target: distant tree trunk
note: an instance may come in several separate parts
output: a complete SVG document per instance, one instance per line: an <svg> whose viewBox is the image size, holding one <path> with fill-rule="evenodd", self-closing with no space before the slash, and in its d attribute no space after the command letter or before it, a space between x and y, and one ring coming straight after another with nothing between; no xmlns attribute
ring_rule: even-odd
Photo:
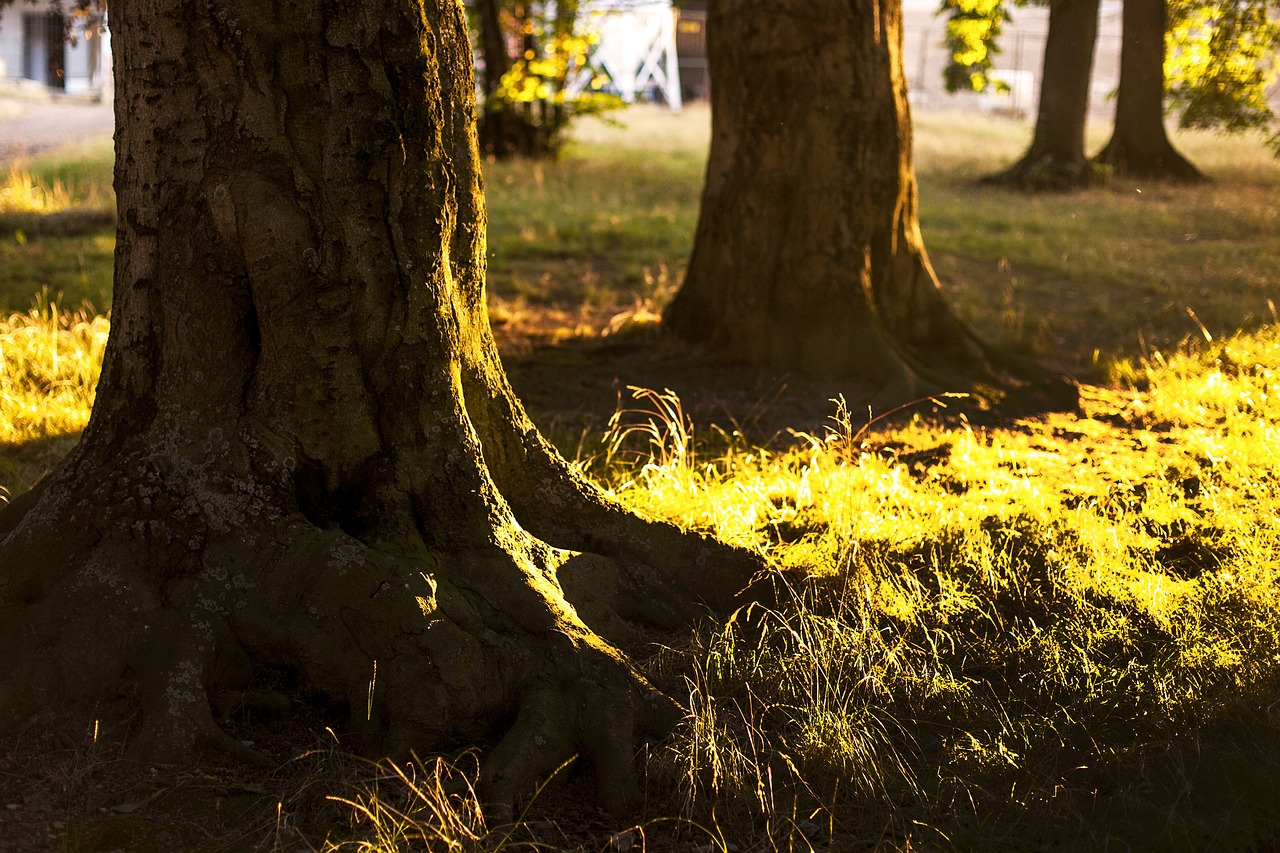
<svg viewBox="0 0 1280 853"><path fill-rule="evenodd" d="M577 751L595 763L604 805L622 809L637 790L631 768L635 736L670 723L673 705L644 681L614 644L635 642L646 624L668 626L731 603L759 562L712 540L628 514L579 477L536 431L511 393L489 331L484 300L485 217L475 133L472 63L461 5L450 0L329 0L279 9L255 0L227 0L201 13L182 0L111 0L116 74L118 236L111 336L91 423L69 458L41 484L0 511L0 733L39 715L69 727L136 719L129 738L135 756L189 764L211 749L253 756L218 724L268 673L283 671L343 712L354 743L386 755L501 737L484 766L483 794L505 803Z"/></svg>
<svg viewBox="0 0 1280 853"><path fill-rule="evenodd" d="M1037 117L1032 143L1017 163L988 180L1012 185L1027 190L1066 190L1088 185L1094 176L1085 151L1085 132L1089 102L1089 91L1098 25L1099 0L1051 0Z"/></svg>
<svg viewBox="0 0 1280 853"><path fill-rule="evenodd" d="M544 155L538 147L538 131L515 105L501 101L496 97L504 75L511 69L513 62L507 48L507 34L502 27L501 0L478 0L475 7L479 30L479 46L484 68L481 83L483 105L478 128L480 149L486 154L501 160L520 156L533 157Z"/></svg>
<svg viewBox="0 0 1280 853"><path fill-rule="evenodd" d="M482 60L483 72L480 80L483 106L479 121L479 141L482 152L498 157L508 157L515 153L517 146L511 140L506 124L509 110L495 100L494 95L499 89L502 78L511 67L501 22L499 0L477 0L474 7L479 30L479 52Z"/></svg>
<svg viewBox="0 0 1280 853"><path fill-rule="evenodd" d="M1123 8L1123 35L1120 77L1113 134L1108 144L1096 157L1097 162L1109 166L1115 176L1195 182L1204 180L1204 176L1173 147L1166 131L1163 108L1165 92L1164 69L1167 12L1165 0L1125 0Z"/></svg>
<svg viewBox="0 0 1280 853"><path fill-rule="evenodd" d="M497 91L502 77L511 68L511 60L507 53L506 41L502 26L499 0L478 0L474 6L479 25L480 47L484 67L481 82L483 94L487 96Z"/></svg>
<svg viewBox="0 0 1280 853"><path fill-rule="evenodd" d="M918 222L910 120L902 61L901 4L895 0L774 0L767 5L741 0L712 2L707 27L712 89L712 141L698 227L686 281L664 314L665 325L681 338L760 366L845 378L844 391L867 390L884 406L937 390L985 389L988 394L1020 388L1029 376L1052 395L1075 402L1073 389L1025 364L1016 368L979 340L954 315L942 295L924 249Z"/></svg>

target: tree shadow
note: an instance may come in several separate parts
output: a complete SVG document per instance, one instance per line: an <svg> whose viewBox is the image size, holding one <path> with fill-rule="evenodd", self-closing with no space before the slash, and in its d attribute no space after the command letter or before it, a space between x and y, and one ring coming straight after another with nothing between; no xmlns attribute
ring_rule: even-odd
<svg viewBox="0 0 1280 853"><path fill-rule="evenodd" d="M80 431L58 435L48 436L14 443L0 442L0 508L29 491L67 455L79 440Z"/></svg>
<svg viewBox="0 0 1280 853"><path fill-rule="evenodd" d="M16 233L20 231L27 237L64 237L83 236L114 228L116 223L116 210L73 207L68 209L48 212L12 212L0 215L0 233Z"/></svg>

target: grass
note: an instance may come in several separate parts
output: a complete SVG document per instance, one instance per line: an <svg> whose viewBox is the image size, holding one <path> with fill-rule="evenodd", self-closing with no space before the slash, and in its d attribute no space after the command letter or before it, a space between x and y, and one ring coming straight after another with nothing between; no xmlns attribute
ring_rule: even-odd
<svg viewBox="0 0 1280 853"><path fill-rule="evenodd" d="M0 319L0 498L25 491L69 451L88 422L109 327L106 317L83 310L63 311L42 295L32 309Z"/></svg>
<svg viewBox="0 0 1280 853"><path fill-rule="evenodd" d="M699 201L706 133L696 116L685 122L657 112L645 115L642 132L623 145L610 144L620 136L615 126L592 121L556 163L507 162L486 164L485 174L489 205L489 283L491 315L508 335L525 333L542 340L582 334L596 334L620 313L652 310L669 300L685 269Z"/></svg>
<svg viewBox="0 0 1280 853"><path fill-rule="evenodd" d="M1030 139L1024 125L945 114L921 117L917 147L922 197L922 226L933 260L954 303L984 333L1053 360L1091 381L1106 379L1108 365L1124 363L1198 333L1201 325L1215 336L1273 321L1276 270L1280 269L1280 242L1270 238L1280 225L1274 199L1280 196L1280 169L1257 137L1226 138L1204 133L1178 133L1175 144L1214 181L1206 186L1182 187L1114 179L1085 192L1034 197L1007 189L974 185L974 179L1013 161ZM1101 148L1106 134L1094 133L1090 150Z"/></svg>
<svg viewBox="0 0 1280 853"><path fill-rule="evenodd" d="M43 291L62 305L82 307L93 313L105 313L109 307L114 245L114 197L111 187L113 149L109 140L76 146L29 162L11 163L0 182L0 311L24 311L31 306L32 295Z"/></svg>
<svg viewBox="0 0 1280 853"><path fill-rule="evenodd" d="M779 608L743 611L649 661L648 673L687 708L675 735L646 749L647 820L629 827L604 823L554 786L539 794L517 828L489 825L471 789L472 759L365 766L324 748L298 761L289 778L260 781L250 834L266 849L288 849L299 837L324 850L1032 850L1267 850L1280 843L1273 793L1280 787L1280 332L1272 308L1280 248L1274 240L1280 169L1255 143L1180 135L1178 142L1217 182L1205 189L1113 183L1064 197L1038 198L973 186L969 180L1015 155L1027 136L1019 125L924 115L918 142L926 237L953 298L977 327L1090 377L1080 412L1005 423L914 416L867 426L855 404L833 401L829 429L762 446L738 432L690 423L674 394L640 390L580 466L632 507L758 550L793 572ZM694 225L707 116L692 110L682 118L635 112L636 133L607 148L613 130L593 124L559 163L489 165L493 299L501 334L593 334L616 310L659 307L679 279ZM54 308L5 276L3 298L16 306L0 325L0 485L20 492L66 449L87 415L107 324L95 309ZM28 163L10 184L73 209L98 203L102 164L81 170L68 160ZM37 211L0 211L0 223L27 222L26 258L49 250ZM94 849L82 830L106 821L96 808L67 817L69 849ZM51 271L39 283L71 305L86 297L70 273ZM138 808L164 816L163 797Z"/></svg>
<svg viewBox="0 0 1280 853"><path fill-rule="evenodd" d="M698 457L694 439L656 441L650 432L635 463L616 453L596 472L636 509L725 535L810 575L785 608L705 632L689 650L691 713L655 772L673 774L690 818L734 817L733 824L788 826L794 812L836 833L840 850L877 838L889 849L943 845L963 849L1241 849L1275 843L1280 829L1270 803L1280 776L1280 723L1273 704L1280 684L1280 518L1275 495L1280 449L1280 332L1275 327L1146 364L1135 386L1089 390L1084 412L989 428L921 421L863 434L840 413L828 433L777 454L735 443Z"/></svg>
<svg viewBox="0 0 1280 853"><path fill-rule="evenodd" d="M1013 161L1030 139L1026 125L997 118L927 113L919 117L916 147L925 240L952 303L983 335L1039 357L1088 381L1106 381L1154 351L1167 350L1204 328L1214 337L1271 322L1280 244L1272 238L1280 225L1274 199L1280 196L1280 169L1257 137L1224 138L1202 133L1179 133L1175 141L1215 182L1198 188L1139 184L1114 179L1088 191L1056 196L1035 196L977 184L975 179ZM594 333L623 311L659 310L680 284L692 243L710 122L706 107L694 105L682 117L642 108L622 114L626 133L598 122L588 122L567 154L554 164L492 163L485 170L490 203L490 282L495 321L514 333L552 317L557 328L543 330L542 339ZM1091 136L1091 150L1105 143L1105 128Z"/></svg>

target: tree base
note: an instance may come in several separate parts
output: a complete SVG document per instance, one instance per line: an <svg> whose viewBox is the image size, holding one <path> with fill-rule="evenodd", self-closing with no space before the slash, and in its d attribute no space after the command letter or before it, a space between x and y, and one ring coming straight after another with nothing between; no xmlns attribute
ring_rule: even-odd
<svg viewBox="0 0 1280 853"><path fill-rule="evenodd" d="M1131 179L1154 180L1188 184L1206 183L1209 179L1184 157L1165 139L1139 147L1130 146L1114 138L1094 159L1095 164L1108 172L1110 176Z"/></svg>
<svg viewBox="0 0 1280 853"><path fill-rule="evenodd" d="M1096 182L1097 176L1091 162L1082 157L1078 159L1066 159L1050 154L1037 154L1029 153L1008 169L981 179L981 184L1011 187L1026 192L1068 192L1086 188Z"/></svg>
<svg viewBox="0 0 1280 853"><path fill-rule="evenodd" d="M112 12L115 30L118 226L111 330L92 418L78 446L38 491L0 516L0 732L50 707L67 707L91 721L102 707L130 706L137 716L129 747L136 757L181 764L206 751L253 757L219 726L216 710L265 670L288 670L326 703L345 709L347 740L362 751L393 756L497 738L481 779L486 797L504 805L576 751L596 764L602 802L619 810L634 798L633 739L670 723L675 707L636 672L617 645L643 637L646 624L670 625L732 603L761 564L757 557L628 514L575 474L540 438L506 384L485 310L485 212L475 133L473 56L461 3L353 3L292 6L289 15L269 14L253 3L230 3L209 26L157 4L123 4Z"/></svg>
<svg viewBox="0 0 1280 853"><path fill-rule="evenodd" d="M617 559L551 548L497 513L478 538L430 545L426 538L369 543L263 501L264 483L230 477L220 466L163 473L161 459L125 456L113 470L140 472L141 477L110 476L81 458L63 467L39 493L0 512L0 526L11 531L0 550L0 733L49 708L68 708L81 726L111 710L134 716L127 755L150 763L187 764L213 754L259 763L269 760L224 731L219 718L243 700L264 671L294 672L307 692L345 717L343 743L367 755L405 757L498 738L483 765L480 793L501 812L576 753L595 765L600 803L615 814L638 802L633 762L636 738L662 735L678 720L679 708L638 674L618 645L642 643L647 635L709 609L672 577L704 568L742 589L761 566L757 558L665 525L633 519L630 541L614 540L620 556L643 542L645 553ZM560 506L568 519L600 517L602 506ZM149 486L163 477L164 492Z"/></svg>

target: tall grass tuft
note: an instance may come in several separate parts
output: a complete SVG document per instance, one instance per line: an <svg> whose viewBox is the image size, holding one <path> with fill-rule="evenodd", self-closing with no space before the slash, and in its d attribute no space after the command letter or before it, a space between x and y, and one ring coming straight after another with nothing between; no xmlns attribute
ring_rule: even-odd
<svg viewBox="0 0 1280 853"><path fill-rule="evenodd" d="M109 170L101 167L78 167L49 158L44 158L35 165L15 161L10 164L8 171L0 185L0 217L27 214L44 215L62 213L75 209L83 211L108 209L114 202Z"/></svg>
<svg viewBox="0 0 1280 853"><path fill-rule="evenodd" d="M51 184L46 184L16 164L11 167L8 175L0 189L0 214L23 213L48 213L65 210L72 206L75 200L72 194L64 184L58 181Z"/></svg>
<svg viewBox="0 0 1280 853"><path fill-rule="evenodd" d="M387 761L376 765L373 779L358 786L350 796L330 796L330 800L349 809L355 838L328 841L323 848L325 852L352 851L363 853L417 849L455 853L477 853L501 850L505 837L488 829L484 813L472 783L475 774L438 758L430 761L404 764Z"/></svg>

